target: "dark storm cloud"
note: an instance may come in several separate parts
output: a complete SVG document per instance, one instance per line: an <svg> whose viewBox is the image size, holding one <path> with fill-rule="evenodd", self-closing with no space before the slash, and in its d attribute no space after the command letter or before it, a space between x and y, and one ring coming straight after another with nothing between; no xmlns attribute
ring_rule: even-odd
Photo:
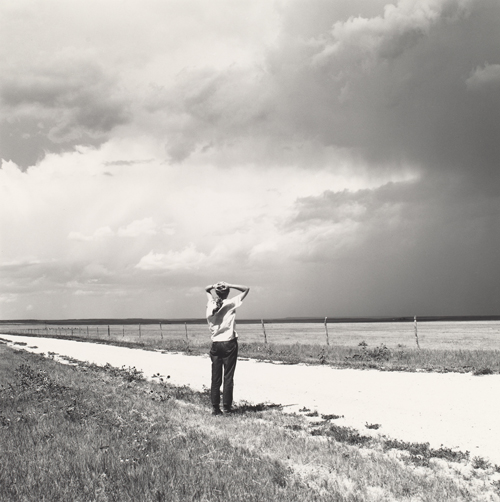
<svg viewBox="0 0 500 502"><path fill-rule="evenodd" d="M500 196L491 194L485 197L477 197L477 193L465 190L461 182L450 183L442 179L429 182L425 180L402 183L391 183L374 190L348 191L337 193L327 191L319 196L299 199L295 204L296 213L286 226L288 232L298 231L312 236L300 257L301 261L308 262L323 274L312 278L323 297L329 298L339 311L353 313L361 311L377 315L391 315L395 313L441 315L476 314L489 314L497 312L500 299L497 251L500 245Z"/></svg>
<svg viewBox="0 0 500 502"><path fill-rule="evenodd" d="M500 5L496 0L472 1L424 1L418 2L400 2L371 17L334 18L335 13L319 2L312 3L311 10L317 9L317 15L307 14L311 21L305 27L295 20L286 22L276 46L269 50L264 64L257 67L224 71L184 72L177 88L167 92L170 102L155 102L156 110L166 107L170 120L166 126L167 149L175 160L183 160L196 150L220 146L230 147L239 144L251 161L278 158L277 162L289 162L286 151L313 142L319 150L330 147L347 151L373 169L410 165L430 173L456 173L472 178L474 183L497 178L500 155L500 88L496 85L499 60L500 32ZM296 3L297 13L306 10L304 5ZM298 157L302 165L308 167L308 159ZM323 10L327 15L320 22L316 21ZM251 137L253 148L243 149Z"/></svg>
<svg viewBox="0 0 500 502"><path fill-rule="evenodd" d="M310 60L315 62L293 74L282 63L284 58L278 57L277 71L289 97L288 116L299 132L320 137L323 144L352 149L374 164L393 162L410 163L430 171L443 170L487 176L495 175L500 153L500 95L497 91L486 96L466 83L479 64L498 62L500 3L491 1L466 3L467 9L458 2L400 2L397 8L387 8L383 17L368 19L354 18L344 22L337 22L323 38L318 38L318 47L311 46ZM303 98L305 89L311 90Z"/></svg>
<svg viewBox="0 0 500 502"><path fill-rule="evenodd" d="M48 152L59 152L71 150L77 145L90 145L97 146L107 139L109 133L112 129L128 121L128 106L126 100L117 96L115 83L96 66L84 63L80 64L67 62L63 64L34 67L22 72L4 75L0 82L0 101L3 113L3 119L0 124L1 146L0 157L6 160L12 160L22 167L27 167L37 162Z"/></svg>
<svg viewBox="0 0 500 502"><path fill-rule="evenodd" d="M302 258L323 269L314 279L332 275L334 285L327 280L322 282L322 293L336 299L339 309L377 313L486 314L497 312L500 300L497 251L500 245L500 199L499 195L500 135L500 78L498 49L499 41L500 3L491 1L478 2L400 2L399 6L427 5L430 10L401 9L397 17L387 9L383 18L367 20L357 19L335 25L317 53L315 71L323 70L330 78L329 97L325 78L311 81L325 97L326 111L317 113L321 126L315 131L323 143L346 147L356 151L374 170L383 166L414 165L420 177L412 182L389 184L373 190L335 192L326 190L321 196L299 199L296 204L296 214L288 223L288 230L306 232L314 236ZM292 112L305 116L307 109L293 107ZM303 122L294 118L290 121L298 125Z"/></svg>
<svg viewBox="0 0 500 502"><path fill-rule="evenodd" d="M347 190L341 192L325 191L322 195L302 198L296 201L296 214L290 221L289 226L311 225L311 223L325 221L337 223L350 220L359 222L373 220L376 214L382 211L386 211L391 208L399 208L403 205L414 207L416 203L424 205L433 198L428 191L415 190L415 182L402 182L398 183L390 183L376 189L362 189L354 192Z"/></svg>

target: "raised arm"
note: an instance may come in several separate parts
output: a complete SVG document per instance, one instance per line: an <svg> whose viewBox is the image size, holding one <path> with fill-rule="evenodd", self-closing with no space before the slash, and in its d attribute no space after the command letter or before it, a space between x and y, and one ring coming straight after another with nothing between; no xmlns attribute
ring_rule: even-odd
<svg viewBox="0 0 500 502"><path fill-rule="evenodd" d="M205 290L207 294L207 298L209 299L213 299L212 290L214 289L214 285L210 285L206 287Z"/></svg>
<svg viewBox="0 0 500 502"><path fill-rule="evenodd" d="M242 299L241 297L242 300L246 297L250 290L251 289L247 286L231 284L227 284L228 287L234 289L239 290L239 291L243 292Z"/></svg>

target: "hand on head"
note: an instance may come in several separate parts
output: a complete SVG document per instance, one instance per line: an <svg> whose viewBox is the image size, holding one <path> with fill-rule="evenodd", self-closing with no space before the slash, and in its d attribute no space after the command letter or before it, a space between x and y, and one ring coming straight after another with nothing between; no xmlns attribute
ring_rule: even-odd
<svg viewBox="0 0 500 502"><path fill-rule="evenodd" d="M217 292L222 291L229 289L229 287L227 283L223 281L219 281L221 282L216 283L213 287Z"/></svg>
<svg viewBox="0 0 500 502"><path fill-rule="evenodd" d="M228 297L230 291L230 287L226 282L222 281L213 285L213 289L216 297L220 298L224 300Z"/></svg>

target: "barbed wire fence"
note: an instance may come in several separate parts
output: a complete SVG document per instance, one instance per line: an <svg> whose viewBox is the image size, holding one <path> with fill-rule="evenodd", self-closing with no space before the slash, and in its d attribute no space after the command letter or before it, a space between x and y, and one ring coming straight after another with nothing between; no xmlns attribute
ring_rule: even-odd
<svg viewBox="0 0 500 502"><path fill-rule="evenodd" d="M426 348L439 336L450 346L457 341L472 324L428 322L420 322L416 315L400 320L376 322L372 321L349 322L327 317L303 320L288 321L269 319L259 319L238 321L236 327L241 343L273 344L310 344L326 346L367 344L371 345L404 346L417 349ZM0 323L0 333L91 340L116 341L157 345L166 344L175 340L180 340L187 344L205 344L211 342L206 320L198 320L160 320L154 323L146 320L133 323L102 322L80 323L40 321ZM477 335L489 340L488 345L500 348L500 320L473 327Z"/></svg>

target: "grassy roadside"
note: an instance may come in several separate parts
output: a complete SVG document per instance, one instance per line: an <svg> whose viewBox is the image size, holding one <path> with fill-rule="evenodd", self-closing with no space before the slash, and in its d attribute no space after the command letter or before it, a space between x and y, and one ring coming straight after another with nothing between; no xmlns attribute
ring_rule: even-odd
<svg viewBox="0 0 500 502"><path fill-rule="evenodd" d="M434 451L424 444L411 444L379 438L344 427L335 426L335 416L313 417L305 410L299 415L286 415L273 405L242 406L232 417L213 417L209 414L208 395L159 383L146 382L134 369L102 368L90 365L66 366L33 354L16 351L0 343L0 492L6 501L135 501L282 501L499 501L499 468L479 458L470 459L467 454L443 449Z"/></svg>
<svg viewBox="0 0 500 502"><path fill-rule="evenodd" d="M363 341L355 346L348 346L296 344L291 345L279 344L247 343L239 341L239 357L273 361L288 364L296 364L300 363L324 365L340 368L367 369L377 369L385 371L434 372L449 372L472 373L477 375L496 374L500 373L500 350L462 350L420 349L401 346L391 349L384 345L370 346ZM209 351L209 342L200 344L187 341L183 339L164 339L146 338L125 341L115 338L107 338L50 335L50 338L70 339L88 342L139 348L147 350L176 351L194 355L205 354ZM42 335L31 334L35 337L46 337Z"/></svg>

